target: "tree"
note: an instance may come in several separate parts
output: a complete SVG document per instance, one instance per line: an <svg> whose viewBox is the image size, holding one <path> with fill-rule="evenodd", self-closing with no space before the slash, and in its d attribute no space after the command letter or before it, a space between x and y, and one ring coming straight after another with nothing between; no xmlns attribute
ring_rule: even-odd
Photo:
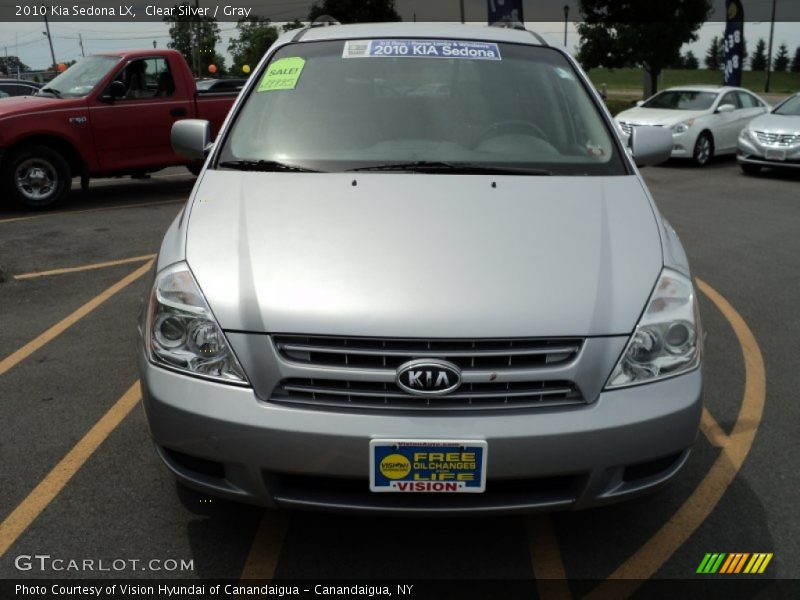
<svg viewBox="0 0 800 600"><path fill-rule="evenodd" d="M9 55L8 57L0 56L0 72L10 75L20 72L25 72L31 70L28 66L20 61L20 60L17 56Z"/></svg>
<svg viewBox="0 0 800 600"><path fill-rule="evenodd" d="M697 70L699 67L699 62L697 58L692 51L688 51L683 58L683 68L690 70Z"/></svg>
<svg viewBox="0 0 800 600"><path fill-rule="evenodd" d="M617 68L640 63L649 77L651 84L646 92L655 92L657 78L664 67L672 63L685 43L696 41L698 30L706 19L711 9L711 0L652 0L648 2L631 2L627 0L580 0L579 7L583 20L577 28L581 37L578 58L585 69L597 67Z"/></svg>
<svg viewBox="0 0 800 600"><path fill-rule="evenodd" d="M224 58L216 52L216 45L221 41L220 32L216 19L204 16L200 17L181 16L180 6L190 6L185 2L175 6L171 16L163 17L164 22L170 23L169 33L171 40L168 44L168 48L179 50L194 72L195 70L195 55L198 61L196 76L209 74L208 67L212 64L216 65L219 74L224 73Z"/></svg>
<svg viewBox="0 0 800 600"><path fill-rule="evenodd" d="M400 21L401 17L394 9L394 0L316 0L309 11L308 20L312 21L323 15L328 15L343 23Z"/></svg>
<svg viewBox="0 0 800 600"><path fill-rule="evenodd" d="M800 46L798 46L795 52L795 54L791 64L790 70L794 73L800 73Z"/></svg>
<svg viewBox="0 0 800 600"><path fill-rule="evenodd" d="M784 72L788 70L789 64L789 58L788 49L785 43L782 43L779 47L778 51L774 59L773 64L773 72Z"/></svg>
<svg viewBox="0 0 800 600"><path fill-rule="evenodd" d="M722 68L722 62L720 58L722 51L722 45L719 36L714 36L711 41L711 43L704 59L705 67L710 70L718 70Z"/></svg>
<svg viewBox="0 0 800 600"><path fill-rule="evenodd" d="M282 31L284 32L305 27L304 23L298 19L294 19L293 21L287 22L281 27Z"/></svg>
<svg viewBox="0 0 800 600"><path fill-rule="evenodd" d="M756 48L751 57L751 71L765 71L767 62L766 49L766 45L764 39L760 38L756 44Z"/></svg>
<svg viewBox="0 0 800 600"><path fill-rule="evenodd" d="M279 35L277 28L271 25L270 19L258 17L249 17L238 20L236 27L239 37L232 39L228 47L228 52L232 55L234 72L239 73L244 65L248 65L252 68L256 65Z"/></svg>

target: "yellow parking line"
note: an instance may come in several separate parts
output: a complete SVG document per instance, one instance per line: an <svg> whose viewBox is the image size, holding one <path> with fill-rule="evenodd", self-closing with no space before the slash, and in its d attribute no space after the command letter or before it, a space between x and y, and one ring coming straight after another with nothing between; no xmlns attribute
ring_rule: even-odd
<svg viewBox="0 0 800 600"><path fill-rule="evenodd" d="M728 436L726 433L706 408L704 406L703 409L701 419L701 429L704 434L712 445L722 448L726 446L729 440Z"/></svg>
<svg viewBox="0 0 800 600"><path fill-rule="evenodd" d="M88 264L80 266L55 269L44 271L26 273L18 275L12 277L17 280L22 280L53 275L71 273L104 268L137 262L141 262L155 258L157 254L148 254L129 258Z"/></svg>
<svg viewBox="0 0 800 600"><path fill-rule="evenodd" d="M0 375L2 375L23 360L52 340L114 295L138 279L150 270L154 261L151 260L108 288L72 313L8 356L0 361Z"/></svg>
<svg viewBox="0 0 800 600"><path fill-rule="evenodd" d="M285 511L280 511L265 509L241 574L240 579L272 579L275 571L288 524L288 518Z"/></svg>
<svg viewBox="0 0 800 600"><path fill-rule="evenodd" d="M59 493L108 436L131 411L142 396L138 380L105 414L61 460L12 512L0 525L0 558L4 554Z"/></svg>
<svg viewBox="0 0 800 600"><path fill-rule="evenodd" d="M570 590L566 579L566 575L552 521L550 515L537 515L527 519L527 529L532 567L540 598L544 600L563 600L571 598Z"/></svg>
<svg viewBox="0 0 800 600"><path fill-rule="evenodd" d="M4 223L28 220L37 219L48 217L57 216L79 214L102 211L107 211L123 209L156 206L169 204L184 203L186 200L169 200L143 203L137 203L115 206L98 207L89 209L73 210L39 213L38 214L0 219L0 223Z"/></svg>
<svg viewBox="0 0 800 600"><path fill-rule="evenodd" d="M753 444L763 413L766 396L766 379L762 353L754 336L744 320L723 296L702 280L697 279L696 283L701 292L708 297L729 322L741 346L745 368L745 389L738 417L726 444L706 475L685 502L653 536L608 577L610 579L627 581L602 582L586 597L592 600L628 598L636 591L643 581L653 576L690 537L712 512L738 473Z"/></svg>

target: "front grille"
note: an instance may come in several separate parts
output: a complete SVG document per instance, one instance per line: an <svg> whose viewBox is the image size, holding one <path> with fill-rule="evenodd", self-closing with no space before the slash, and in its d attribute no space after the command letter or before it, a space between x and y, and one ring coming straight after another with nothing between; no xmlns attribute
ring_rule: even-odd
<svg viewBox="0 0 800 600"><path fill-rule="evenodd" d="M572 361L580 351L583 340L579 338L479 339L469 340L366 338L316 337L278 335L272 338L280 355L289 361L323 367L344 367L364 369L395 369L404 363L418 358L436 358L446 360L456 365L463 371L471 369L524 369L559 366Z"/></svg>
<svg viewBox="0 0 800 600"><path fill-rule="evenodd" d="M626 135L630 135L631 134L632 126L629 124L624 122L620 122L619 124L621 128Z"/></svg>
<svg viewBox="0 0 800 600"><path fill-rule="evenodd" d="M274 402L327 407L387 410L486 410L530 408L579 404L584 403L581 393L572 382L564 381L486 382L464 383L455 391L446 395L429 397L414 396L403 391L393 382L368 382L355 380L305 379L294 378L282 380L274 390L270 400Z"/></svg>
<svg viewBox="0 0 800 600"><path fill-rule="evenodd" d="M800 143L800 134L782 134L759 131L755 131L756 136L760 142L768 145L787 146Z"/></svg>

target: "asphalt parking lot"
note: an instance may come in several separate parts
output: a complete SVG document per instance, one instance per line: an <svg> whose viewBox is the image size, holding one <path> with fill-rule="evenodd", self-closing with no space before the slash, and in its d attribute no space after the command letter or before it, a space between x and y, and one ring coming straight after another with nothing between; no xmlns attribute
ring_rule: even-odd
<svg viewBox="0 0 800 600"><path fill-rule="evenodd" d="M656 202L683 239L700 289L702 317L706 330L706 411L695 449L681 476L654 496L602 509L525 517L423 520L274 512L209 498L179 489L153 452L136 385L136 318L148 279L147 269L166 229L190 193L194 179L181 169L170 169L145 180L116 179L94 182L88 191L74 191L68 205L53 213L0 212L0 518L0 578L108 576L159 577L165 574L131 567L110 573L20 571L15 564L18 555L46 554L67 559L193 559L193 570L168 572L173 578L405 578L572 579L540 591L549 597L601 597L607 578L692 578L706 552L774 553L766 571L755 579L800 578L800 515L796 510L800 476L800 446L797 442L800 319L796 304L800 281L800 174L768 172L759 177L744 176L734 160L719 160L703 170L673 163L643 170Z"/></svg>

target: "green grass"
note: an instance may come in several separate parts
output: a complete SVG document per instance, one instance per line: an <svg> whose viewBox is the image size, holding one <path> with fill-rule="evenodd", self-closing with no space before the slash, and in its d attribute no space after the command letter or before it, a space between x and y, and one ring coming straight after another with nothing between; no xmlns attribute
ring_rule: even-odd
<svg viewBox="0 0 800 600"><path fill-rule="evenodd" d="M589 70L588 75L598 89L603 83L607 84L609 92L618 91L641 91L643 87L643 70L635 68L626 68L613 70L597 68ZM659 89L675 86L697 84L718 85L722 84L722 72L702 69L694 70L681 70L669 69L662 72L659 81ZM800 73L781 72L771 74L770 94L787 94L797 92L800 88ZM766 73L762 72L744 71L742 78L742 86L758 93L763 93Z"/></svg>

